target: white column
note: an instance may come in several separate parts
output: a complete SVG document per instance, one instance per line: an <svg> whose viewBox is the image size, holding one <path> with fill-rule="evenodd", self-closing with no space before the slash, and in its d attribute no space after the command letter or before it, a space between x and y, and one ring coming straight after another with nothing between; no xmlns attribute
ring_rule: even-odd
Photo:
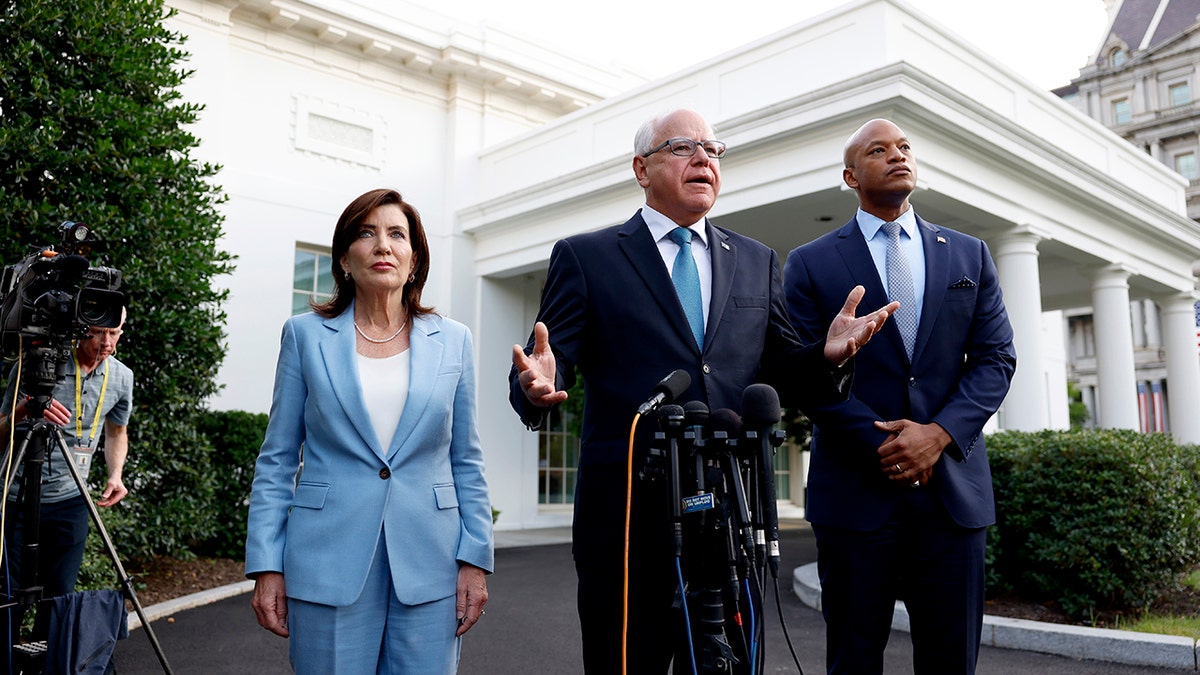
<svg viewBox="0 0 1200 675"><path fill-rule="evenodd" d="M1069 400L1067 386L1067 366L1066 339L1064 334L1066 323L1062 311L1046 311L1042 315L1042 357L1044 365L1044 386L1047 393L1047 414L1046 429L1070 429Z"/></svg>
<svg viewBox="0 0 1200 675"><path fill-rule="evenodd" d="M1170 414L1169 423L1174 439L1181 443L1200 443L1200 360L1197 355L1196 330L1194 319L1194 304L1197 297L1192 293L1181 293L1176 295L1157 299L1162 313L1163 335L1163 346L1165 347L1168 377L1167 396L1167 407Z"/></svg>
<svg viewBox="0 0 1200 675"><path fill-rule="evenodd" d="M1162 331L1161 307L1157 305L1153 300L1144 300L1144 309L1146 346L1153 349L1162 348L1164 345Z"/></svg>
<svg viewBox="0 0 1200 675"><path fill-rule="evenodd" d="M1145 328L1146 323L1145 308L1145 302L1141 300L1130 302L1132 338L1135 349L1147 347L1147 338Z"/></svg>
<svg viewBox="0 0 1200 675"><path fill-rule="evenodd" d="M1042 311L1037 246L1042 237L1026 226L996 237L994 255L1008 315L1014 331L1014 342L1018 363L1004 406L1004 425L1006 429L1029 431L1047 428L1049 416L1044 366L1041 347Z"/></svg>
<svg viewBox="0 0 1200 675"><path fill-rule="evenodd" d="M1119 265L1110 265L1099 270L1094 274L1092 288L1099 402L1096 426L1104 428L1138 429L1139 425L1129 299L1128 270Z"/></svg>

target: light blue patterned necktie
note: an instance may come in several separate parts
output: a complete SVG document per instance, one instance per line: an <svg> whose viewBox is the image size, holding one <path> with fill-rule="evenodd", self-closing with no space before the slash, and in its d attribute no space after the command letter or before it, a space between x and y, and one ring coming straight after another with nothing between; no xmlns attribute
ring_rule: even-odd
<svg viewBox="0 0 1200 675"><path fill-rule="evenodd" d="M667 235L680 247L673 264L672 279L697 344L703 351L704 323L699 273L691 250L692 230L678 226Z"/></svg>
<svg viewBox="0 0 1200 675"><path fill-rule="evenodd" d="M900 305L892 317L900 331L908 358L912 359L918 325L918 318L916 314L914 284L907 257L901 249L899 236L901 228L897 222L887 222L882 227L888 237L886 253L886 270L889 300L899 301Z"/></svg>

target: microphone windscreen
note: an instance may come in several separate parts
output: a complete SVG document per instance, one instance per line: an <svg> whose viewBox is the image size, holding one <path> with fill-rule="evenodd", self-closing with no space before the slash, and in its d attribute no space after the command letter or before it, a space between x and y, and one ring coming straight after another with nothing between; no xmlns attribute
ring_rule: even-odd
<svg viewBox="0 0 1200 675"><path fill-rule="evenodd" d="M709 409L706 404L700 401L690 401L684 404L683 408L687 422L689 426L701 426L706 425L710 417Z"/></svg>
<svg viewBox="0 0 1200 675"><path fill-rule="evenodd" d="M713 432L725 431L732 437L741 432L742 425L742 421L739 415L734 411L728 408L721 408L711 412L710 418L710 427Z"/></svg>
<svg viewBox="0 0 1200 675"><path fill-rule="evenodd" d="M778 394L774 388L765 384L757 383L749 386L743 391L742 404L742 420L745 427L753 429L757 429L773 425L779 422L781 418L781 410Z"/></svg>
<svg viewBox="0 0 1200 675"><path fill-rule="evenodd" d="M683 407L675 404L662 405L658 410L658 415L660 419L669 418L677 418L682 420L685 416L685 411Z"/></svg>
<svg viewBox="0 0 1200 675"><path fill-rule="evenodd" d="M655 387L655 392L661 392L665 394L664 402L669 402L674 400L687 390L691 383L691 377L685 370L677 369L661 380Z"/></svg>

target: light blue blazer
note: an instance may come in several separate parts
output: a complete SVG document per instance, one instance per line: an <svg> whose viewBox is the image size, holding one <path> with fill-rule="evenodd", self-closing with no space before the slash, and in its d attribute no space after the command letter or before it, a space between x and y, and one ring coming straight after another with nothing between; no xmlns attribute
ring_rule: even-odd
<svg viewBox="0 0 1200 675"><path fill-rule="evenodd" d="M456 593L458 561L493 571L492 522L482 452L476 426L475 374L470 330L460 323L433 314L413 320L410 338L411 374L409 394L391 446L382 448L368 416L357 371L352 307L330 320L312 313L293 317L284 324L268 427L256 464L249 509L245 568L248 576L265 571L283 572L289 598L335 606L348 606L359 597L382 534L398 600L410 606L443 598Z"/></svg>

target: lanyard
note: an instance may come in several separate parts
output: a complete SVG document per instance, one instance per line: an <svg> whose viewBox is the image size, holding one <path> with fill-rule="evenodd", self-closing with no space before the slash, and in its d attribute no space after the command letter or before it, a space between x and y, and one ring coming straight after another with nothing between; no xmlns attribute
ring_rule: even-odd
<svg viewBox="0 0 1200 675"><path fill-rule="evenodd" d="M81 402L82 382L81 384L80 366L76 355L73 355L75 368L76 440L82 440L82 429L83 411ZM107 385L109 373L109 363L106 357L104 364L104 373L98 402L88 442L89 447L94 440L101 416Z"/></svg>

